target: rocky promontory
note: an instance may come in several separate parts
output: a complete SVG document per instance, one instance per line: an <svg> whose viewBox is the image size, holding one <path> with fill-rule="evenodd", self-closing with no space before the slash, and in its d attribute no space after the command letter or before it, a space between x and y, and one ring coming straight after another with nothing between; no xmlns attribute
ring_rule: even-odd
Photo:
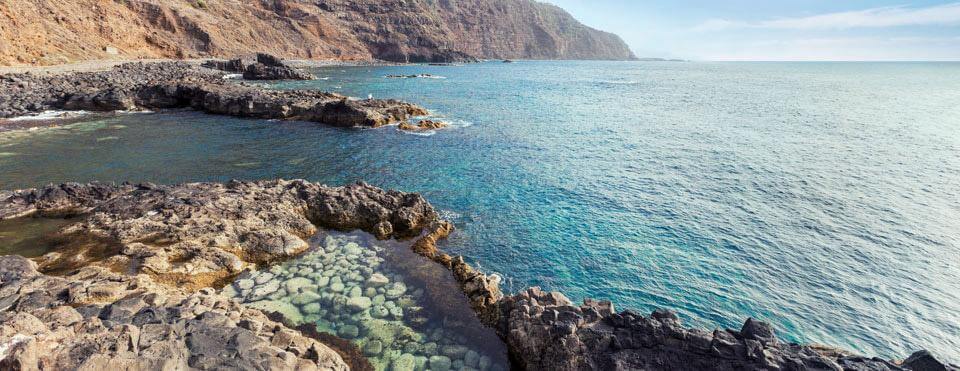
<svg viewBox="0 0 960 371"><path fill-rule="evenodd" d="M51 75L11 74L0 76L0 118L19 116L50 110L75 110L98 111L187 108L209 113L241 117L311 121L341 127L376 127L405 121L410 117L428 114L426 110L413 104L394 100L354 99L341 95L309 90L279 91L224 79L224 72L205 68L182 62L160 62L156 63L128 63L101 72L81 72ZM248 66L244 74L254 74L258 77L292 77L289 67L268 66L258 62Z"/></svg>
<svg viewBox="0 0 960 371"><path fill-rule="evenodd" d="M270 319L267 315L218 295L210 288L189 292L154 283L148 276L119 274L97 266L84 267L62 278L39 273L36 263L18 256L0 256L0 369L9 370L106 370L121 369L166 370L200 369L349 370L349 366L336 350Z"/></svg>
<svg viewBox="0 0 960 371"><path fill-rule="evenodd" d="M59 232L70 241L95 241L91 244L66 244L33 261L7 256L0 264L0 310L7 319L0 329L0 344L18 351L2 353L3 362L37 362L58 367L172 360L196 367L237 366L222 359L248 346L263 351L229 361L289 368L298 365L341 367L331 353L286 327L267 321L256 313L205 288L226 282L251 266L264 265L298 254L308 248L305 239L319 228L366 231L380 238L414 238L413 251L449 269L481 321L494 329L508 346L513 367L534 370L579 370L602 369L633 370L761 370L956 370L928 353L920 351L901 362L861 356L828 347L780 342L771 325L749 318L740 329L706 331L684 327L675 313L662 309L645 316L629 310L617 312L612 302L589 300L577 305L560 293L533 288L508 297L499 292L499 277L476 271L460 257L449 256L435 245L453 230L420 195L384 190L361 183L343 187L329 187L300 180L188 184L169 186L151 185L64 184L29 190L0 192L0 218L84 216ZM263 327L246 320L252 318Z"/></svg>

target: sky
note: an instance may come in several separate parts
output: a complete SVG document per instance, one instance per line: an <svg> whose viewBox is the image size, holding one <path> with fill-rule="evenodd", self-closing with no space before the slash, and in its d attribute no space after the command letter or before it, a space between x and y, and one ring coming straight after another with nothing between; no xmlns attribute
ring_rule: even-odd
<svg viewBox="0 0 960 371"><path fill-rule="evenodd" d="M561 6L589 26L620 35L639 57L661 57L697 60L762 60L766 61L865 60L960 60L960 2L953 1L815 0L730 0L718 1L696 0L542 0Z"/></svg>

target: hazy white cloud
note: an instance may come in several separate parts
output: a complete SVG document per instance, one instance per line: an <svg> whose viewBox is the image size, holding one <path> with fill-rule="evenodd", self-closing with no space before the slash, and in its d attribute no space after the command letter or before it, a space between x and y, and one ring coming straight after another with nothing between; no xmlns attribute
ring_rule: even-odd
<svg viewBox="0 0 960 371"><path fill-rule="evenodd" d="M956 37L824 37L781 40L775 39L767 39L744 42L720 42L702 46L690 53L697 53L701 59L727 61L759 60L774 61L805 61L828 60L863 61L896 60L901 61L928 60L939 61L960 59L960 38Z"/></svg>
<svg viewBox="0 0 960 371"><path fill-rule="evenodd" d="M694 31L718 31L739 28L790 29L798 30L872 28L903 26L934 25L960 25L960 2L919 8L911 8L903 6L874 8L863 10L832 13L804 17L784 18L753 22L719 19L711 19L693 28Z"/></svg>

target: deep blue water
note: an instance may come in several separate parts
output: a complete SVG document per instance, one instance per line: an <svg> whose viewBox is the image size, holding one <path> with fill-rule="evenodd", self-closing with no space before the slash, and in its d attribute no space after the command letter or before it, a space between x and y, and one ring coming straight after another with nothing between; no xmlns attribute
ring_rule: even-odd
<svg viewBox="0 0 960 371"><path fill-rule="evenodd" d="M456 67L334 67L314 71L327 80L278 84L278 88L317 88L358 96L393 97L421 103L455 125L430 136L404 134L391 127L372 130L336 129L309 123L242 120L187 112L125 115L49 129L0 133L0 189L36 186L49 182L101 180L170 182L272 178L303 178L337 185L361 179L380 186L420 192L457 224L458 232L442 247L506 278L508 291L535 285L561 290L575 300L588 296L613 299L620 309L674 308L686 322L707 328L718 326L738 328L747 315L774 322L782 339L826 343L886 357L904 357L924 347L957 362L960 356L960 64L523 62L512 64L489 63ZM446 79L385 79L386 74L432 73Z"/></svg>

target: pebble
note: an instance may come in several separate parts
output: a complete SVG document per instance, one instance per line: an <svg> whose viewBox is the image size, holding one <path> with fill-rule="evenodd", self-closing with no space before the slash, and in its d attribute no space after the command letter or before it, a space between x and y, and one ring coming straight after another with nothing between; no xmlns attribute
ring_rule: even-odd
<svg viewBox="0 0 960 371"><path fill-rule="evenodd" d="M451 369L452 363L451 359L445 356L431 356L429 359L429 366L432 371L447 371Z"/></svg>
<svg viewBox="0 0 960 371"><path fill-rule="evenodd" d="M362 290L357 286L353 286L349 291L348 296L352 298L354 298L362 296Z"/></svg>
<svg viewBox="0 0 960 371"><path fill-rule="evenodd" d="M441 348L441 353L446 356L452 359L457 359L464 358L465 354L470 350L464 346L460 345L446 345Z"/></svg>
<svg viewBox="0 0 960 371"><path fill-rule="evenodd" d="M423 353L428 354L436 354L438 349L438 344L434 342L430 342L425 344L424 344L422 348Z"/></svg>
<svg viewBox="0 0 960 371"><path fill-rule="evenodd" d="M404 353L399 357L395 359L391 365L391 371L413 371L417 369L417 364L416 359L413 355L408 353Z"/></svg>
<svg viewBox="0 0 960 371"><path fill-rule="evenodd" d="M386 289L385 296L390 299L394 299L398 298L403 295L406 291L406 285L401 282L394 282L387 286Z"/></svg>
<svg viewBox="0 0 960 371"><path fill-rule="evenodd" d="M277 291L280 287L279 281L269 281L254 288L252 294L257 297L262 297L268 295Z"/></svg>
<svg viewBox="0 0 960 371"><path fill-rule="evenodd" d="M377 305L372 308L370 312L370 315L375 318L383 318L389 315L389 310L385 307L381 305Z"/></svg>
<svg viewBox="0 0 960 371"><path fill-rule="evenodd" d="M379 273L375 273L368 278L366 282L366 286L375 288L384 286L389 283L389 279L384 275Z"/></svg>
<svg viewBox="0 0 960 371"><path fill-rule="evenodd" d="M383 345L381 341L377 340L368 341L364 347L364 354L368 356L372 356L379 355L383 350Z"/></svg>
<svg viewBox="0 0 960 371"><path fill-rule="evenodd" d="M355 312L359 312L367 309L371 307L372 303L371 304L371 299L363 296L354 297L350 298L347 302L348 307Z"/></svg>
<svg viewBox="0 0 960 371"><path fill-rule="evenodd" d="M325 276L321 276L317 278L316 278L314 282L316 286L316 287L321 288L326 287L330 281L330 277Z"/></svg>
<svg viewBox="0 0 960 371"><path fill-rule="evenodd" d="M403 346L403 352L412 354L417 353L420 349L419 343L415 342L412 341L407 343Z"/></svg>
<svg viewBox="0 0 960 371"><path fill-rule="evenodd" d="M361 247L356 243L354 242L349 242L343 249L344 253L348 255L360 255L363 251Z"/></svg>
<svg viewBox="0 0 960 371"><path fill-rule="evenodd" d="M340 327L337 333L339 336L347 339L351 339L356 338L359 334L359 328L354 325L345 325Z"/></svg>
<svg viewBox="0 0 960 371"><path fill-rule="evenodd" d="M241 279L237 281L236 286L242 290L248 290L252 288L255 284L255 281L251 279Z"/></svg>
<svg viewBox="0 0 960 371"><path fill-rule="evenodd" d="M301 277L297 277L289 280L285 282L285 287L289 293L295 293L300 292L301 288L305 288L313 285L313 281L306 278Z"/></svg>
<svg viewBox="0 0 960 371"><path fill-rule="evenodd" d="M473 350L468 350L464 355L464 362L466 366L470 367L475 368L479 367L480 354Z"/></svg>
<svg viewBox="0 0 960 371"><path fill-rule="evenodd" d="M309 314L317 314L320 312L321 308L319 303L313 302L315 303L310 303L303 306L302 309L303 312Z"/></svg>
<svg viewBox="0 0 960 371"><path fill-rule="evenodd" d="M478 365L479 369L485 371L489 369L491 365L492 362L490 357L488 356L482 356L479 358Z"/></svg>
<svg viewBox="0 0 960 371"><path fill-rule="evenodd" d="M298 305L304 305L309 303L318 302L322 299L319 294L308 292L297 294L291 298L291 303Z"/></svg>

